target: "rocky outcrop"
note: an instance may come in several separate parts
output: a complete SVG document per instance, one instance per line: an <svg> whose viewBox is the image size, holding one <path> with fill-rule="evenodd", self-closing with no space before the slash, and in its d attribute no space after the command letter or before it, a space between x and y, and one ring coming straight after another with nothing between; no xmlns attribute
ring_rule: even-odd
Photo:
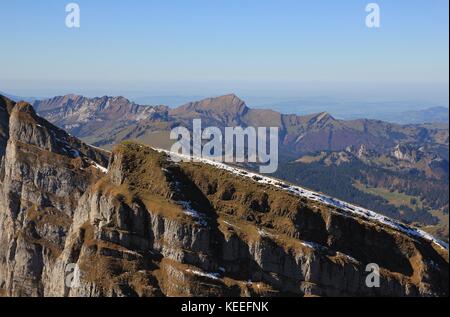
<svg viewBox="0 0 450 317"><path fill-rule="evenodd" d="M4 171L0 183L0 294L10 296L375 296L448 296L448 250L431 241L383 223L366 219L314 200L299 197L279 186L261 183L249 177L202 163L175 163L165 154L139 144L125 143L117 146L111 155L83 143L38 117L29 104L0 101L0 145L4 144L2 160ZM380 268L380 288L368 288L366 266L375 262Z"/></svg>
<svg viewBox="0 0 450 317"><path fill-rule="evenodd" d="M0 290L10 296L44 296L44 285L46 278L46 270L49 270L64 248L65 238L71 224L74 211L80 198L92 182L102 174L98 169L108 161L108 153L89 147L36 115L31 106L25 103L16 104L2 97L0 101L1 126L0 145L0 159L1 163L0 182Z"/></svg>

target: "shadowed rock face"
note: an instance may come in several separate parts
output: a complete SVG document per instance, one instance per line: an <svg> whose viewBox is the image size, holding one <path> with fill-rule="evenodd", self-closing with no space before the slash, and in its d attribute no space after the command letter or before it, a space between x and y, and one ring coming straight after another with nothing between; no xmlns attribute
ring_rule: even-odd
<svg viewBox="0 0 450 317"><path fill-rule="evenodd" d="M5 144L2 159L4 171L0 183L0 294L10 296L359 296L448 296L448 251L419 238L414 238L387 226L344 214L338 209L295 196L277 187L262 184L218 168L200 163L174 163L165 155L142 145L127 143L117 146L111 155L88 146L38 117L29 104L0 103L1 123L0 144ZM368 288L365 283L367 263L377 263L381 269L381 288ZM76 264L81 272L80 284L69 289L65 282L67 264ZM109 157L108 171L101 168Z"/></svg>

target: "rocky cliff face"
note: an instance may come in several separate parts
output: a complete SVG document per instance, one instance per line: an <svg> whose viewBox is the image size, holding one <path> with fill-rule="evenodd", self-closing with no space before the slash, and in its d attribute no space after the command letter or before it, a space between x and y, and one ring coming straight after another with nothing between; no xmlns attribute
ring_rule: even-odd
<svg viewBox="0 0 450 317"><path fill-rule="evenodd" d="M290 192L280 183L276 186L266 183L244 171L237 173L202 163L173 163L167 155L138 144L127 143L117 146L110 156L108 170L104 169L108 154L84 144L36 116L30 105L0 101L1 120L0 144L6 144L2 159L4 170L0 183L0 293L9 296L339 296L448 296L448 251L437 243L414 234L406 227L393 227ZM367 288L367 263L377 263L381 269L380 288ZM68 281L67 268L79 270L80 278Z"/></svg>
<svg viewBox="0 0 450 317"><path fill-rule="evenodd" d="M0 293L12 296L44 296L44 282L47 278L47 274L64 248L65 238L72 222L72 218L79 199L93 181L101 176L101 170L108 160L108 153L88 146L37 116L31 106L25 103L16 104L5 98L0 98L0 257Z"/></svg>

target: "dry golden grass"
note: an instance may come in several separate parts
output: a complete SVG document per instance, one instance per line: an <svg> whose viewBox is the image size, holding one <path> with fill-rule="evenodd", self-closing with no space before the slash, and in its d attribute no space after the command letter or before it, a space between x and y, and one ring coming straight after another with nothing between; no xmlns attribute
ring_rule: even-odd
<svg viewBox="0 0 450 317"><path fill-rule="evenodd" d="M88 282L92 283L96 285L105 290L109 290L114 286L116 277L112 269L114 262L113 264L113 259L97 255L86 255L80 259L78 263L82 274L82 278Z"/></svg>

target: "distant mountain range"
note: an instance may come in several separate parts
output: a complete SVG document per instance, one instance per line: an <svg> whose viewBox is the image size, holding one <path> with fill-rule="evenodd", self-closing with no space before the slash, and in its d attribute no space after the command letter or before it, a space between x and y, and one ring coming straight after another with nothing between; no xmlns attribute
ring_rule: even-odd
<svg viewBox="0 0 450 317"><path fill-rule="evenodd" d="M448 143L446 129L438 126L405 126L373 120L362 119L345 121L336 119L326 112L303 116L282 114L272 110L252 109L247 107L243 101L234 95L229 95L192 102L174 109L163 106L141 106L122 97L89 98L73 95L68 95L40 101L35 101L33 105L38 113L77 136L83 137L101 145L114 144L123 139L142 139L151 132L168 130L172 126L178 125L191 126L193 118L202 118L205 126L212 125L220 127L241 125L246 126L275 126L280 128L282 144L286 146L286 150L294 154L322 150L342 150L350 146L364 146L369 149L383 147L389 147L399 142L410 142L415 141L441 144Z"/></svg>
<svg viewBox="0 0 450 317"><path fill-rule="evenodd" d="M257 105L257 108L269 108L284 113L292 113L300 115L304 115L317 112L317 108L330 113L335 117L348 120L364 118L377 120L381 120L393 123L408 124L439 123L448 123L448 106L440 106L428 107L424 106L423 102L407 101L356 101L336 100L331 98L321 97L311 97L294 100L278 100L274 98L270 101L261 101L260 99L250 98L250 104Z"/></svg>
<svg viewBox="0 0 450 317"><path fill-rule="evenodd" d="M449 107L437 106L427 108L415 102L409 101L387 102L334 100L333 98L325 97L314 97L295 99L287 99L272 97L246 97L247 102L255 109L271 109L278 112L301 115L308 115L319 111L325 111L337 118L348 120L364 118L402 124L449 123ZM204 98L197 96L146 96L138 95L130 99L134 103L142 105L165 105L171 108L175 108L185 104L193 100L199 100ZM36 97L24 97L1 93L3 95L17 102L22 100L32 103L37 100L43 100L48 98Z"/></svg>

